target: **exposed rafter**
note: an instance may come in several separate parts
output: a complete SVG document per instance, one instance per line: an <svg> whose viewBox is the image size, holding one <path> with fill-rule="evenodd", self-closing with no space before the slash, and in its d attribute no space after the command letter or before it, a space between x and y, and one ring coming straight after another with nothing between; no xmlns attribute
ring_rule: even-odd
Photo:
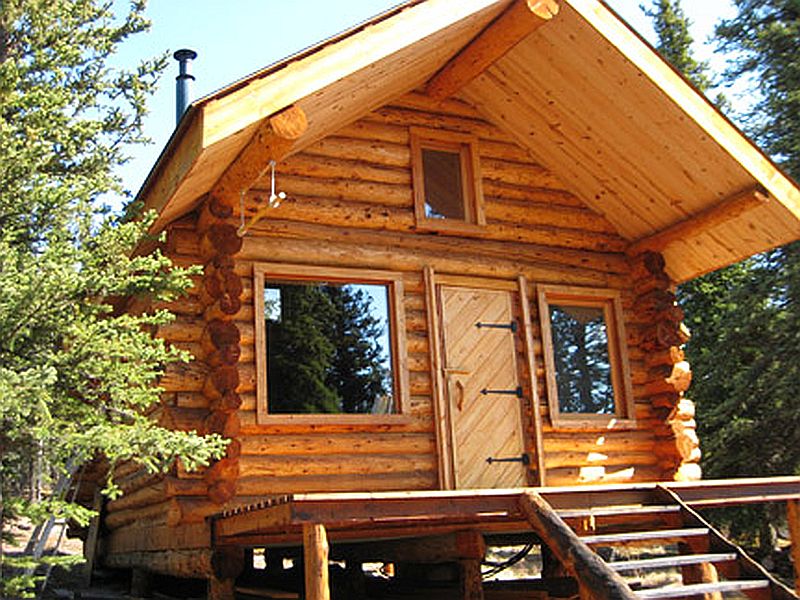
<svg viewBox="0 0 800 600"><path fill-rule="evenodd" d="M682 220L654 234L636 241L631 244L626 252L633 257L647 250L659 252L675 241L689 238L701 231L707 231L720 224L730 221L755 208L762 206L769 201L770 197L767 191L759 186L727 198L690 218Z"/></svg>
<svg viewBox="0 0 800 600"><path fill-rule="evenodd" d="M431 79L426 90L429 96L440 101L450 97L492 65L537 28L551 20L559 12L559 4L554 0L516 0L512 5L464 48Z"/></svg>

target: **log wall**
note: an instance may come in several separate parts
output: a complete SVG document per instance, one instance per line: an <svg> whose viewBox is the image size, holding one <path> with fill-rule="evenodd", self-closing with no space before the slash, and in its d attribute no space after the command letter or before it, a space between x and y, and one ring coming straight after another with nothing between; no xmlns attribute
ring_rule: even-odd
<svg viewBox="0 0 800 600"><path fill-rule="evenodd" d="M277 186L288 198L250 229L239 247L229 234L239 226L238 208L206 197L197 213L169 226L165 251L179 264L203 264L206 270L189 296L169 307L178 314L175 322L160 329L159 335L199 357L192 364L171 366L162 380L166 398L159 417L163 424L180 429L218 432L235 439L226 458L200 473L188 473L179 466L167 477L129 483L126 496L108 505L109 549L112 553L202 546L209 543L202 519L225 505L250 502L267 495L296 492L437 489L441 475L434 421L435 413L423 269L430 266L435 273L516 281L520 274L528 281L539 405L527 405L529 443L533 452L533 410L540 411L547 485L670 479L687 459L676 450L674 424L679 398L666 379L679 361L669 348L680 343L652 345L660 323L676 316L665 307L658 313L648 302L650 292L669 293L662 269L625 258L626 243L602 216L586 207L561 182L467 104L453 99L437 106L423 96L410 93L277 165ZM393 423L320 423L258 424L256 416L253 287L253 266L257 261L388 270L402 273L410 390L405 420ZM549 420L535 285L544 283L609 288L621 291L635 403L635 425L624 427L553 428ZM445 129L477 136L487 225L482 230L454 235L415 229L408 127ZM270 181L259 180L245 195L245 213L250 217L270 194ZM517 346L521 376L527 364L521 339Z"/></svg>

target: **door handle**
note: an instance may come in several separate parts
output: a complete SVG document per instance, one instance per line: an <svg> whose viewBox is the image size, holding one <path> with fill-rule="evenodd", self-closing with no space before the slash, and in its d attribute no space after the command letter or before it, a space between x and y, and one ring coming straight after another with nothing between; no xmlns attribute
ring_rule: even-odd
<svg viewBox="0 0 800 600"><path fill-rule="evenodd" d="M463 411L464 391L465 390L463 382L458 378L450 377L448 376L447 380L448 390L448 394L450 398L455 404L459 411Z"/></svg>

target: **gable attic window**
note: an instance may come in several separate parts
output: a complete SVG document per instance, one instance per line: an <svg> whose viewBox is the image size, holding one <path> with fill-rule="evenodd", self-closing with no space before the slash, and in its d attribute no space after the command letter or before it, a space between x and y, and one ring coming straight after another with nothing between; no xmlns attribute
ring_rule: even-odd
<svg viewBox="0 0 800 600"><path fill-rule="evenodd" d="M468 230L485 224L476 137L447 131L411 128L410 133L414 194L414 206L417 226L424 229L447 230Z"/></svg>
<svg viewBox="0 0 800 600"><path fill-rule="evenodd" d="M397 273L284 265L257 264L254 269L254 299L256 319L257 413L258 423L273 423L277 420L347 421L391 419L401 414L407 387L400 369L405 351L403 340L402 283Z"/></svg>
<svg viewBox="0 0 800 600"><path fill-rule="evenodd" d="M547 392L550 415L554 426L570 426L614 421L619 424L634 420L634 408L619 293L612 290L556 286L539 286L538 295L545 359Z"/></svg>

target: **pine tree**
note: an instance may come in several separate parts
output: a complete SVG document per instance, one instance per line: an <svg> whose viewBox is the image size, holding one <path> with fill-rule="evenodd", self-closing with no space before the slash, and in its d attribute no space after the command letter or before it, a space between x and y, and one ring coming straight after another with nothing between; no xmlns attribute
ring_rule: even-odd
<svg viewBox="0 0 800 600"><path fill-rule="evenodd" d="M126 38L146 28L141 2L133 2L129 13L115 19L107 3L96 0L2 0L0 16L0 299L0 596L25 595L36 579L19 568L36 566L29 556L13 556L3 551L10 520L24 516L39 522L53 516L67 516L85 523L90 513L60 497L32 495L26 471L32 462L42 465L42 473L57 478L76 472L83 463L102 455L112 464L132 458L154 471L164 469L179 456L190 468L222 453L223 440L158 429L143 413L160 399L155 382L168 362L188 358L147 333L171 317L162 311L135 316L116 309L125 297L142 296L160 300L172 298L190 285L189 273L172 267L158 251L145 257L131 255L147 227L147 220L123 223L98 206L100 197L122 193L114 169L124 162L127 145L143 141L139 132L146 99L165 60L147 61L132 72L112 70L107 59Z"/></svg>
<svg viewBox="0 0 800 600"><path fill-rule="evenodd" d="M330 338L337 349L328 376L329 385L337 390L341 399L343 412L352 413L371 413L377 399L391 391L388 369L382 365L383 350L378 342L382 329L382 323L372 314L370 297L362 290L341 286L326 288L332 305L334 318L330 322Z"/></svg>
<svg viewBox="0 0 800 600"><path fill-rule="evenodd" d="M372 314L372 300L365 291L349 285L287 283L267 285L280 294L273 311L267 310L266 324L268 351L268 411L275 413L370 413L379 398L391 392L390 372L384 364L384 351L379 342L384 324Z"/></svg>
<svg viewBox="0 0 800 600"><path fill-rule="evenodd" d="M796 392L800 384L800 247L795 243L699 278L680 287L680 299L693 335L686 352L696 374L689 393L697 404L698 428L703 450L703 469L707 477L757 476L800 473L800 401ZM736 0L739 15L716 28L722 51L738 55L726 77L730 83L741 77L753 77L763 97L749 113L737 116L747 131L796 176L800 162L800 61L798 57L799 8L796 2ZM660 43L657 48L704 91L708 80L691 56L688 26L678 3L661 0L650 14L655 20ZM739 511L718 517L735 533L769 551L771 547L771 531L763 512L744 514Z"/></svg>

